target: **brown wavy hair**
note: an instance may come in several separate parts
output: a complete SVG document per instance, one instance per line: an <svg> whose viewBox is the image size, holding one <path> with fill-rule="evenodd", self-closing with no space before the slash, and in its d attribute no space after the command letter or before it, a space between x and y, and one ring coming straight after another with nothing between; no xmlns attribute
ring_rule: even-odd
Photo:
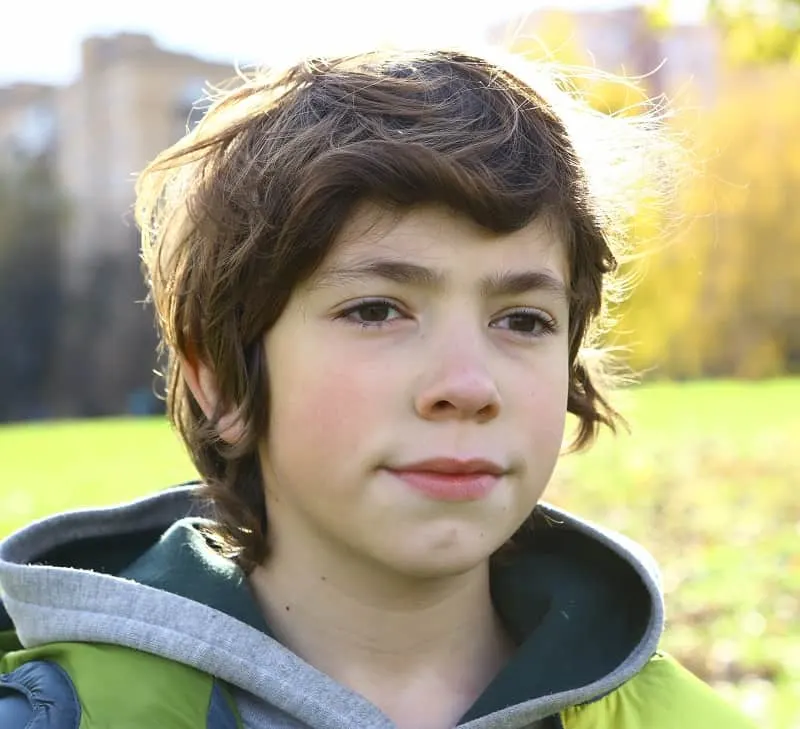
<svg viewBox="0 0 800 729"><path fill-rule="evenodd" d="M620 126L609 127L610 118L592 111L555 82L552 75L524 63L517 72L507 58L502 63L454 51L409 53L396 51L305 61L282 71L256 72L228 90L216 90L201 124L142 171L137 183L136 219L142 231L143 258L167 364L167 409L203 480L199 495L213 508L217 541L248 571L265 559L267 520L256 444L267 435L270 389L262 338L279 318L293 290L321 264L355 205L366 198L401 210L424 204L442 204L496 233L511 233L547 213L564 227L570 267L568 411L578 419L572 450L588 447L602 425L613 429L622 420L601 390L601 369L587 357L610 324L608 305L620 290L615 275L625 240L622 234L629 189L640 174L629 174L637 133L628 122L624 135L628 152L619 155ZM198 358L212 370L222 400L215 417L206 418L182 378L180 356ZM245 435L234 445L223 443L215 426L223 411L235 410Z"/></svg>

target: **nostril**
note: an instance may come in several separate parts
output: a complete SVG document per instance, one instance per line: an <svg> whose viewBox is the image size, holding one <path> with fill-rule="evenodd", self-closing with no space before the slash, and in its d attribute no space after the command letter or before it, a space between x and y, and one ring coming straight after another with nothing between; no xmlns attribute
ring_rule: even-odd
<svg viewBox="0 0 800 729"><path fill-rule="evenodd" d="M498 413L499 409L495 403L490 403L485 406L478 411L477 415L478 419L487 420L494 418Z"/></svg>
<svg viewBox="0 0 800 729"><path fill-rule="evenodd" d="M421 391L415 397L415 409L422 418L467 419L487 420L494 417L500 412L500 395L494 383L487 377L476 377L474 373L457 372L449 371L446 376L439 378Z"/></svg>

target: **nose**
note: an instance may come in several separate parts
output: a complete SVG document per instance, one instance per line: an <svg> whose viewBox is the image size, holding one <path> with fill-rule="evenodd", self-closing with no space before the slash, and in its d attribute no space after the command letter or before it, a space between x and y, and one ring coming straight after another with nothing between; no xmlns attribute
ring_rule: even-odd
<svg viewBox="0 0 800 729"><path fill-rule="evenodd" d="M430 354L435 363L415 397L415 408L418 415L427 420L437 421L452 420L473 420L479 422L487 422L497 417L500 411L501 401L496 382L489 372L485 358L478 347L472 346L450 351L446 356Z"/></svg>

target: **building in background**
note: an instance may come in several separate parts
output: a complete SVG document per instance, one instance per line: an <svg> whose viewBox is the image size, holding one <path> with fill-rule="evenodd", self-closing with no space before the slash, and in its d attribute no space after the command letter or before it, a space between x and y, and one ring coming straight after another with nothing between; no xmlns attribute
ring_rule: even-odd
<svg viewBox="0 0 800 729"><path fill-rule="evenodd" d="M80 290L90 278L94 262L106 254L135 243L132 216L134 176L160 151L175 141L185 132L193 114L192 107L201 97L206 83L220 83L234 76L234 66L208 62L189 55L173 53L160 49L148 35L122 33L114 36L86 38L82 45L81 71L74 83L58 91L58 179L67 197L71 213L64 239L64 272L69 290Z"/></svg>
<svg viewBox="0 0 800 729"><path fill-rule="evenodd" d="M682 103L696 104L702 107L708 107L714 104L718 99L724 76L729 75L723 69L722 37L719 28L710 24L696 24L692 25L677 25L666 28L660 33L661 52L664 62L659 72L663 89L668 96L676 98Z"/></svg>
<svg viewBox="0 0 800 729"><path fill-rule="evenodd" d="M55 163L58 133L57 124L57 88L49 85L28 83L20 83L0 89L0 168L8 170L36 159L46 158Z"/></svg>
<svg viewBox="0 0 800 729"><path fill-rule="evenodd" d="M134 176L162 150L177 140L203 111L193 107L202 97L207 84L219 85L235 75L234 65L214 63L160 49L148 35L124 33L112 36L86 38L81 46L81 70L72 84L62 87L20 83L0 89L0 185L39 204L48 216L38 214L36 204L27 206L25 214L35 217L13 223L22 227L9 230L19 253L35 244L43 251L41 267L29 254L20 265L20 295L11 306L26 307L27 326L10 330L14 317L5 317L13 352L21 363L18 372L39 372L26 400L4 410L25 418L37 412L71 417L151 410L160 404L152 397L156 342L152 312L139 305L146 294L139 266L139 236L133 220ZM32 336L31 316L40 309L43 337ZM39 285L52 300L45 309L34 287ZM52 348L36 345L53 340Z"/></svg>
<svg viewBox="0 0 800 729"><path fill-rule="evenodd" d="M47 158L69 211L62 237L64 283L70 291L79 292L90 283L97 263L104 257L137 244L132 218L133 184L136 173L160 151L180 137L199 112L192 107L201 97L206 83L221 84L234 75L233 65L209 62L190 55L174 53L159 48L149 35L123 33L112 36L86 38L81 45L81 70L74 82L63 88L36 84L19 84L0 89L0 166L17 165L33 158ZM643 8L635 5L602 12L537 10L488 29L487 38L493 44L509 45L521 38L535 38L556 17L569 22L570 41L603 70L642 77L650 94L693 94L691 101L701 103L713 100L719 81L719 38L715 28L704 25L653 29Z"/></svg>
<svg viewBox="0 0 800 729"><path fill-rule="evenodd" d="M539 9L492 27L488 30L487 41L493 44L513 48L525 42L536 44L539 38L547 47L556 46L555 51L571 48L580 52L582 62L587 62L604 72L621 73L629 77L640 77L644 87L651 96L665 94L670 97L690 95L693 103L704 105L713 103L719 82L721 43L717 29L707 24L675 25L664 29L653 27L645 7L634 4L604 11L567 11L555 9Z"/></svg>

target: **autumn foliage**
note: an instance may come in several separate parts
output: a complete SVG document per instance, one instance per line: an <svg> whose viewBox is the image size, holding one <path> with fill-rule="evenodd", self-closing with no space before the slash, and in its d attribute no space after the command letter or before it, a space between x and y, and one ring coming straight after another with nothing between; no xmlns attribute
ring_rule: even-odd
<svg viewBox="0 0 800 729"><path fill-rule="evenodd" d="M626 266L639 282L620 309L618 323L608 344L618 347L627 363L646 378L691 378L708 376L765 377L800 372L800 117L800 67L789 63L748 66L729 64L722 57L719 80L712 98L692 97L690 79L670 103L673 111L665 131L683 151L677 195L667 208L649 206L646 197L630 222L637 254ZM519 38L511 43L511 50L531 58L541 57L570 66L592 63L566 13L553 13L545 18L536 37ZM654 79L617 79L590 72L577 78L576 87L596 109L612 114L647 113L642 104ZM625 69L603 69L620 73Z"/></svg>
<svg viewBox="0 0 800 729"><path fill-rule="evenodd" d="M718 99L708 107L677 115L675 126L692 146L694 173L683 182L677 205L680 218L674 238L646 260L647 273L627 305L619 336L631 347L632 363L638 367L655 367L664 375L685 377L725 375L760 377L800 371L800 135L799 68L767 66L755 69L730 71L720 86Z"/></svg>

